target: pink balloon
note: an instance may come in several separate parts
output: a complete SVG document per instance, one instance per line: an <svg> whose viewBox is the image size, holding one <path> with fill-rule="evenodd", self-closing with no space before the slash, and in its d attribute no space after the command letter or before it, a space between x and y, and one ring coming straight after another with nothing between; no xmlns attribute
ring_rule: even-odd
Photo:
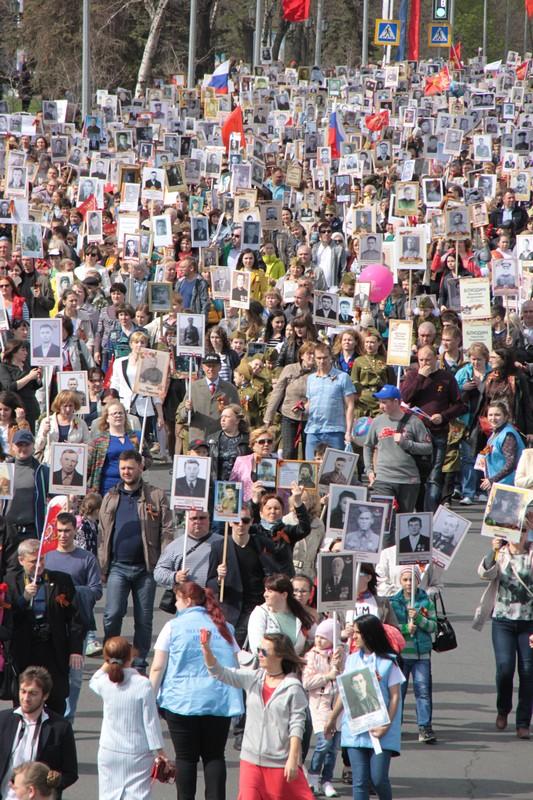
<svg viewBox="0 0 533 800"><path fill-rule="evenodd" d="M360 283L371 283L370 297L370 301L376 303L386 298L390 293L393 287L394 281L392 273L386 266L379 264L369 266L362 270L358 279Z"/></svg>

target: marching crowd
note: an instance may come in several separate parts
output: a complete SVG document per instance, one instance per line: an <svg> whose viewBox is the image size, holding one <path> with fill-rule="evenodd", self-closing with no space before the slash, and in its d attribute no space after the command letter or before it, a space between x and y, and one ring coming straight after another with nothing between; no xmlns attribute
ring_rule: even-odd
<svg viewBox="0 0 533 800"><path fill-rule="evenodd" d="M0 799L60 797L79 778L73 726L88 656L105 659L88 684L104 705L97 767L99 800L148 799L153 779L175 780L179 800L194 800L200 759L209 800L226 798L225 748L230 732L241 757L239 800L274 800L336 796L337 760L356 800L392 798L389 763L401 750L402 707L412 678L420 746L434 744L431 654L438 627L437 600L446 576L441 563L416 560L428 548L419 514L486 503L495 485L533 489L533 73L512 53L505 64L405 64L321 70L265 64L254 73L232 64L223 94L218 80L189 90L178 80L156 82L141 99L124 89L98 91L92 116L76 120L67 101L45 101L38 114L5 113L7 132L0 141L4 196L0 201L0 500L0 690L13 707L0 711ZM517 736L529 739L533 693L533 516L530 506L514 537L495 536L477 574L488 583L474 625L491 620L496 670L496 729L508 727L518 652ZM393 498L393 517L378 545L368 504L355 521L359 538L378 550L374 562L358 561L352 605L318 609L320 553L332 553L330 594L342 599L350 501L361 487L377 499ZM167 354L169 369L150 396L138 391L138 368L147 349ZM242 502L229 525L214 521L214 485L220 480L242 486ZM55 519L55 542L42 548L52 486L62 485L68 501ZM411 564L399 563L394 529L396 514L407 514ZM265 471L272 462L303 461L289 489ZM175 454L186 456L184 477L150 483L147 468L165 477ZM159 607L171 616L152 643L157 586L164 588ZM131 596L134 622L133 642L120 635ZM450 556L459 543L442 529L437 549ZM208 500L173 509L171 497L188 493ZM332 449L338 456L318 481L312 477ZM350 454L359 456L349 481L342 467ZM210 457L209 475L199 476L199 459ZM78 472L80 445L87 454L83 476ZM103 626L93 610L104 597ZM54 446L64 443L59 465L53 460ZM174 750L164 749L163 720Z"/></svg>

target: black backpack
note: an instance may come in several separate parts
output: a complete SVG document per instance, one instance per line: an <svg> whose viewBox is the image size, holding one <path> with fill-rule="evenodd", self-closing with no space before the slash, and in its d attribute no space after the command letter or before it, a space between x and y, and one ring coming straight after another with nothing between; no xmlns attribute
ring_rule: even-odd
<svg viewBox="0 0 533 800"><path fill-rule="evenodd" d="M407 453L414 459L422 482L429 476L433 465L433 452L426 455L416 455L412 453ZM401 433L406 427L411 414L405 413L401 419L397 428L397 432Z"/></svg>

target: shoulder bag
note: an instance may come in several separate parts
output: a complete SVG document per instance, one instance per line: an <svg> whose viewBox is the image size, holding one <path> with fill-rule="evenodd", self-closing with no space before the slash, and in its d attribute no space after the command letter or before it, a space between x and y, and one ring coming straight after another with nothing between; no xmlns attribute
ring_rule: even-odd
<svg viewBox="0 0 533 800"><path fill-rule="evenodd" d="M434 600L440 599L441 613L439 613L437 601L435 603L437 622L437 630L433 644L433 650L437 652L446 652L457 648L457 639L453 628L447 617L441 593L439 591Z"/></svg>

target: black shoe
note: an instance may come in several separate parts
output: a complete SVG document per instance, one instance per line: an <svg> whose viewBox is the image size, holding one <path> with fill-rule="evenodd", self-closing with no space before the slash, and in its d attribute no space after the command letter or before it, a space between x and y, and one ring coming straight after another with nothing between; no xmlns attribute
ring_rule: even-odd
<svg viewBox="0 0 533 800"><path fill-rule="evenodd" d="M427 725L429 726L419 727L419 732L418 741L427 744L432 744L436 743L437 739L432 729L431 725Z"/></svg>

